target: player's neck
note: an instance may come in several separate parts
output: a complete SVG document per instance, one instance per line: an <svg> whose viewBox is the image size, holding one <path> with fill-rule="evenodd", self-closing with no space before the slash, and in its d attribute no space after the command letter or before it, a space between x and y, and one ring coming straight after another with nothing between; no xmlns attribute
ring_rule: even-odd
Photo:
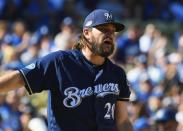
<svg viewBox="0 0 183 131"><path fill-rule="evenodd" d="M84 48L81 50L86 59L92 63L92 64L97 65L101 65L105 62L105 58L98 55L93 54L89 49L90 48Z"/></svg>

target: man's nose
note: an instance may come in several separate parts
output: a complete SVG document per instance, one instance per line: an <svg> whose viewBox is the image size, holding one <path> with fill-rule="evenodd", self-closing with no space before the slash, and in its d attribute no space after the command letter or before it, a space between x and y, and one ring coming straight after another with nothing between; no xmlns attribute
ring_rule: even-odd
<svg viewBox="0 0 183 131"><path fill-rule="evenodd" d="M115 32L112 30L107 30L106 33L106 35L111 36L113 36Z"/></svg>

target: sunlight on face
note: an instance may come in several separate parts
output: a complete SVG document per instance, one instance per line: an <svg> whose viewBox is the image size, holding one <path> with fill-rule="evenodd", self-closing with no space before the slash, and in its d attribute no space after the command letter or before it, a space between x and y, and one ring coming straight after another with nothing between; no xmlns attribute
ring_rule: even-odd
<svg viewBox="0 0 183 131"><path fill-rule="evenodd" d="M94 53L103 57L107 57L111 55L113 53L114 49L114 45L115 33L115 29L113 25L111 24L105 24L107 25L103 25L92 28L91 33L91 41L90 41L92 44L92 49L93 53Z"/></svg>

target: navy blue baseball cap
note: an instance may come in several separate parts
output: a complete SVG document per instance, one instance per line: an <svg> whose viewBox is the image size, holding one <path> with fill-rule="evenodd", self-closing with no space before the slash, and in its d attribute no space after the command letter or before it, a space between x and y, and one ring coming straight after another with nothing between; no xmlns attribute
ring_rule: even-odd
<svg viewBox="0 0 183 131"><path fill-rule="evenodd" d="M102 9L97 9L93 11L85 18L85 20L83 25L83 29L86 28L95 27L100 25L109 24L113 24L115 26L116 30L116 32L122 31L125 27L123 24L116 21L115 20L114 15L110 11Z"/></svg>

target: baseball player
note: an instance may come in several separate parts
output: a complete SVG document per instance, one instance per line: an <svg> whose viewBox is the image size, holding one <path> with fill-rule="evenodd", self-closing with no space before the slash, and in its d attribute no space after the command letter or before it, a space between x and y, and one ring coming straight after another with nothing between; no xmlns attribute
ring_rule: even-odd
<svg viewBox="0 0 183 131"><path fill-rule="evenodd" d="M59 51L52 53L21 69L7 74L0 78L0 92L6 92L24 86L30 95L31 94L38 93L44 90L48 90L48 125L49 131L132 131L133 129L131 124L128 118L126 106L126 101L129 101L130 92L128 84L127 85L126 75L123 69L112 63L108 58L112 53L114 49L115 33L124 29L124 25L116 22L112 13L106 10L98 9L90 13L86 18L83 25L83 30L79 41L74 45L74 49L69 51Z"/></svg>

